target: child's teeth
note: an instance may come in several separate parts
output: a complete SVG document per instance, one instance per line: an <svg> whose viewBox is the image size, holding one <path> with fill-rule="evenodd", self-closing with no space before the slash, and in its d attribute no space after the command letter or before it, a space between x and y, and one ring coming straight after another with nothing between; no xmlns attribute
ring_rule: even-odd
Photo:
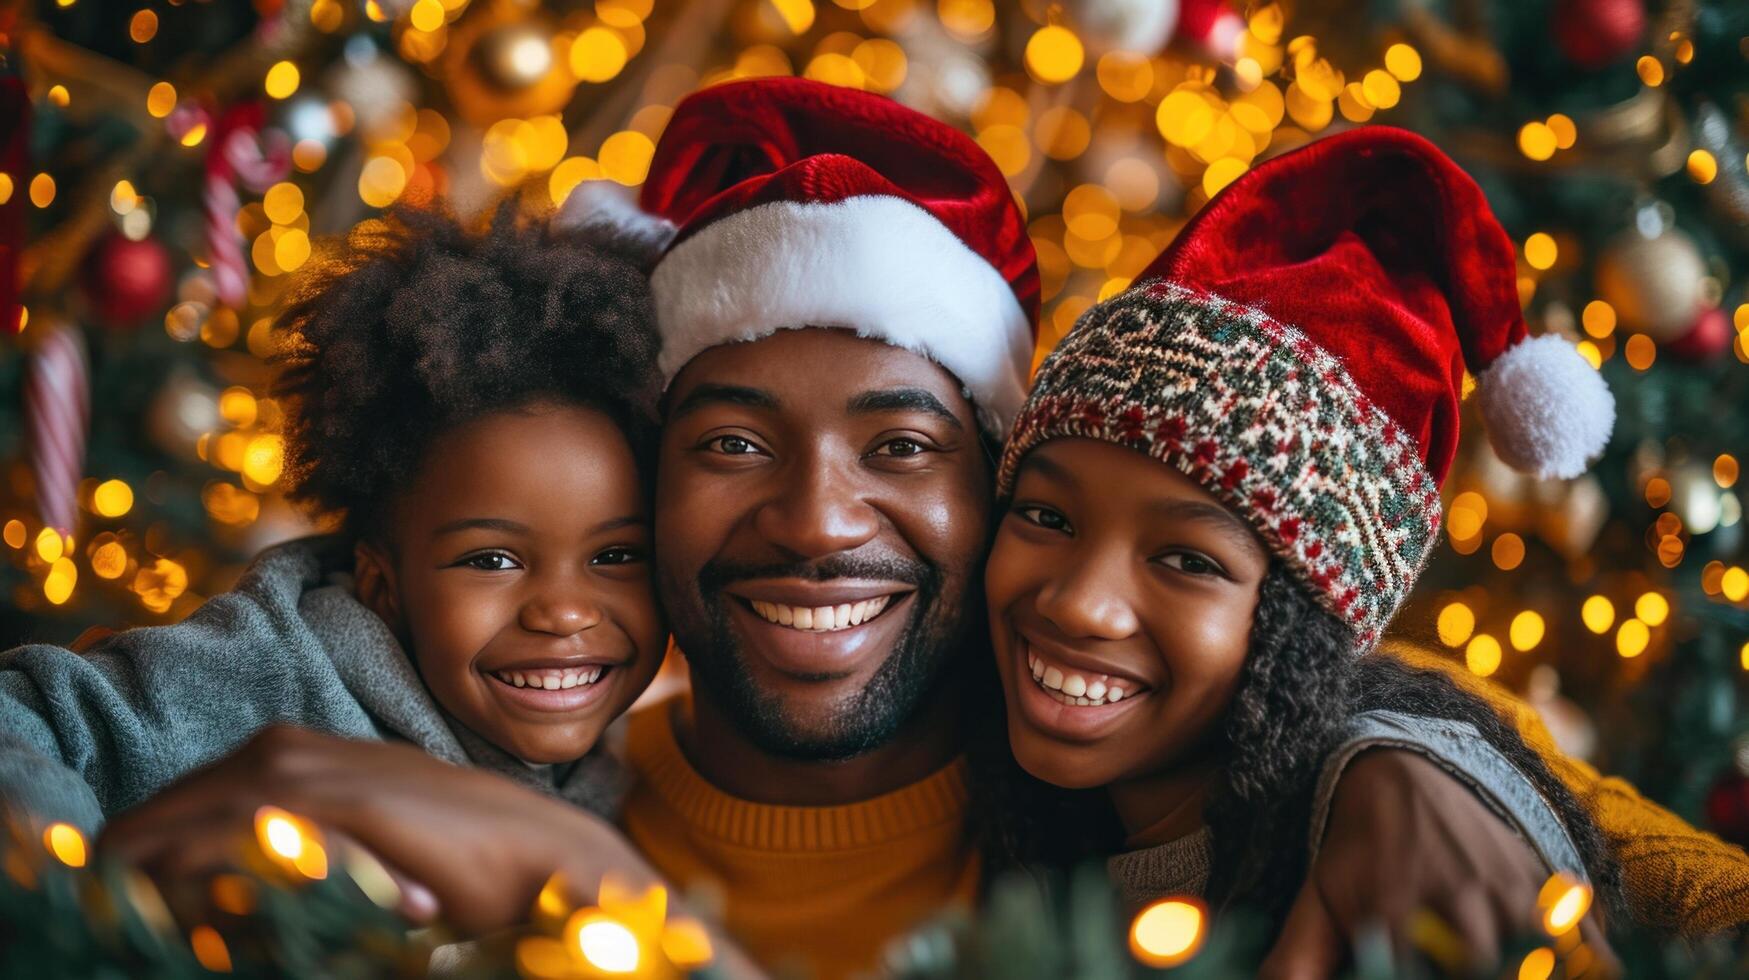
<svg viewBox="0 0 1749 980"><path fill-rule="evenodd" d="M1085 694L1091 700L1102 700L1105 696L1107 692L1107 687L1102 681L1096 680L1087 686Z"/></svg>
<svg viewBox="0 0 1749 980"><path fill-rule="evenodd" d="M1045 671L1042 680L1043 685L1048 688L1054 690L1061 690L1064 682L1064 676L1060 670L1054 667L1048 667Z"/></svg>
<svg viewBox="0 0 1749 980"><path fill-rule="evenodd" d="M1120 700L1125 696L1125 692L1123 688L1116 686L1112 686L1107 691L1105 697L1108 702L1115 702Z"/></svg>
<svg viewBox="0 0 1749 980"><path fill-rule="evenodd" d="M1065 695L1078 698L1084 696L1087 691L1087 684L1085 678L1077 674L1071 674L1066 677L1062 685L1061 690Z"/></svg>

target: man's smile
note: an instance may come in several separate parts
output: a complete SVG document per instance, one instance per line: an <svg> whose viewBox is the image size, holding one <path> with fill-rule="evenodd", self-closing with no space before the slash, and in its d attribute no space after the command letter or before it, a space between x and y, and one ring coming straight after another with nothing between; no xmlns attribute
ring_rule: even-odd
<svg viewBox="0 0 1749 980"><path fill-rule="evenodd" d="M792 678L819 680L842 678L859 672L862 666L877 666L892 650L905 623L905 616L893 614L917 591L910 583L840 579L823 582L795 580L761 580L738 582L724 592L732 617L749 653Z"/></svg>

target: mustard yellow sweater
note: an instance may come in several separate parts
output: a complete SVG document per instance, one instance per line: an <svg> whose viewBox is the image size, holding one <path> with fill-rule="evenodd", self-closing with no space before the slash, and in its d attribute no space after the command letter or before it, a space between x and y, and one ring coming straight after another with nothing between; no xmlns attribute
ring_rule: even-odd
<svg viewBox="0 0 1749 980"><path fill-rule="evenodd" d="M1473 674L1452 659L1403 641L1386 641L1385 650L1412 665L1446 672L1460 687L1483 698L1514 723L1521 735L1590 811L1621 868L1626 902L1634 919L1645 926L1693 938L1749 924L1749 855L1741 848L1695 828L1671 812L1641 796L1632 785L1618 778L1602 776L1593 766L1562 753L1534 709L1501 686Z"/></svg>

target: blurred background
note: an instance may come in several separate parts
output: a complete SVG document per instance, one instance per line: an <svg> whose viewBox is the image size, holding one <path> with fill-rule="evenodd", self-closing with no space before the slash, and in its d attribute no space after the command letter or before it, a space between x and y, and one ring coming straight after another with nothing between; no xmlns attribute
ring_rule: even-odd
<svg viewBox="0 0 1749 980"><path fill-rule="evenodd" d="M1237 5L1210 0L587 0L52 0L0 7L0 540L0 644L72 641L84 628L172 622L227 585L260 547L314 530L279 495L281 409L264 395L280 290L328 237L353 233L391 203L444 198L471 214L513 195L532 212L553 207L587 179L639 185L672 106L689 92L727 79L792 74L885 93L970 131L999 164L1027 213L1044 277L1043 354L1091 303L1123 289L1209 196L1257 162L1340 129L1382 122L1427 134L1477 177L1520 251L1518 289L1534 330L1570 336L1613 386L1621 409L1612 447L1591 476L1541 483L1515 475L1472 438L1447 490L1448 538L1399 630L1528 695L1566 746L1728 838L1749 841L1749 590L1739 463L1749 447L1749 5L1738 0L1308 0Z"/></svg>

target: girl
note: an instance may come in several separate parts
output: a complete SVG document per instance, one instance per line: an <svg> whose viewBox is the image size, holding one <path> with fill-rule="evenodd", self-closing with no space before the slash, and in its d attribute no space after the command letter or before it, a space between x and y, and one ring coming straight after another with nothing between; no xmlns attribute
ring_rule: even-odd
<svg viewBox="0 0 1749 980"><path fill-rule="evenodd" d="M1608 439L1614 407L1600 377L1560 338L1524 339L1511 246L1472 182L1427 142L1400 131L1371 127L1331 137L1257 168L1208 205L1130 291L1093 309L1044 363L1005 451L997 481L1005 506L986 573L987 600L1013 758L1038 781L1073 790L1103 789L1091 803L1121 824L1100 840L1120 889L1137 901L1185 891L1282 914L1308 869L1308 849L1290 845L1312 824L1312 850L1340 768L1360 744L1414 746L1478 787L1521 786L1490 798L1555 870L1588 871L1605 897L1614 881L1590 818L1507 723L1442 677L1371 652L1437 542L1441 484L1454 453L1465 368L1480 378L1478 402L1498 452L1516 466L1550 476L1575 476ZM1011 807L1003 836L1013 854L1065 857L1089 820L1086 794L1057 794L1050 806Z"/></svg>
<svg viewBox="0 0 1749 980"><path fill-rule="evenodd" d="M118 632L84 654L37 644L0 654L0 805L88 829L279 721L355 738L405 740L450 763L471 763L598 812L613 808L618 780L599 739L650 682L664 652L665 633L653 593L648 548L647 482L657 347L647 283L630 263L609 251L519 225L507 206L480 235L437 213L405 211L354 232L335 261L311 279L282 315L289 351L276 395L287 401L291 496L341 520L342 533L273 547L254 561L233 591L214 597L178 625Z"/></svg>

